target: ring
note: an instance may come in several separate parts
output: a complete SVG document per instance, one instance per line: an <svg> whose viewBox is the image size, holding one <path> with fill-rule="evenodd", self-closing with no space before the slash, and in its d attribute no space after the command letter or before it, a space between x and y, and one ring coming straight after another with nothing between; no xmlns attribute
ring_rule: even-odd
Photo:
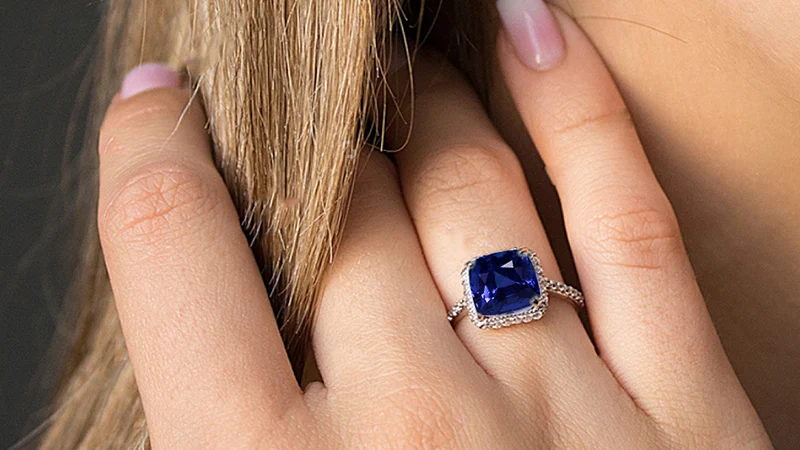
<svg viewBox="0 0 800 450"><path fill-rule="evenodd" d="M541 319L548 307L550 294L557 294L570 300L576 308L581 309L585 304L583 295L579 290L560 282L548 279L544 274L539 259L535 253L525 248L516 248L474 258L467 262L462 272L462 281L464 289L464 297L448 312L448 321L453 322L465 308L474 325L481 329L490 328L500 328Z"/></svg>

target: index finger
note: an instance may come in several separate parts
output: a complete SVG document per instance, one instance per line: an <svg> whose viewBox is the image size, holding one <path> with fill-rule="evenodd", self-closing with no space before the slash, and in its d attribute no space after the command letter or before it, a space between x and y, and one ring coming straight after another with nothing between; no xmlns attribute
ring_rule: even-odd
<svg viewBox="0 0 800 450"><path fill-rule="evenodd" d="M110 106L100 136L100 190L98 222L102 246L123 331L144 407L152 440L164 447L247 446L255 430L264 429L272 416L286 417L301 397L280 337L260 273L241 228L232 200L213 164L203 110L188 90L178 88L178 76L163 67L146 66L129 73L121 93Z"/></svg>

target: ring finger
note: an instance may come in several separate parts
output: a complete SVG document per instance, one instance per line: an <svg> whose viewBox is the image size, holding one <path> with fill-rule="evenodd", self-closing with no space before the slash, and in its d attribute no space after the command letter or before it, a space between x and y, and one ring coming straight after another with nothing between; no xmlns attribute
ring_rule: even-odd
<svg viewBox="0 0 800 450"><path fill-rule="evenodd" d="M480 102L459 73L442 59L427 54L414 63L414 79L425 80L413 102L409 97L401 102L402 118L410 118L413 107L413 127L409 135L402 119L395 118L387 134L387 145L399 147L408 139L407 146L395 154L406 202L419 236L429 268L448 309L463 298L461 272L465 262L475 257L517 247L528 247L538 254L546 275L556 280L560 279L558 268L528 189L522 170L512 150L504 143L486 115ZM490 374L514 387L531 386L532 370L543 381L553 377L578 376L586 371L585 362L595 360L593 347L572 305L566 300L553 297L544 321L496 330L480 330L465 319L456 324L457 332L474 357ZM411 92L401 87L394 92Z"/></svg>

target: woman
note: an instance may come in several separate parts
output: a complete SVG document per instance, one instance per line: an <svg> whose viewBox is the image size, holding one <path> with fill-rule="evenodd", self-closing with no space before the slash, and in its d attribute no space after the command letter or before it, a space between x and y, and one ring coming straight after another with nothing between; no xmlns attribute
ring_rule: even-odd
<svg viewBox="0 0 800 450"><path fill-rule="evenodd" d="M99 86L110 88L124 71L146 61L167 61L186 70L198 89L181 88L179 76L156 65L131 72L109 109L100 139L99 233L125 340L123 344L102 261L89 259L82 319L60 404L43 447L126 447L150 442L157 447L332 447L349 446L580 447L768 447L768 440L717 339L683 247L671 209L647 163L625 108L600 57L563 10L578 18L613 70L663 185L675 205L711 309L733 361L778 446L790 445L792 393L774 394L794 381L787 368L770 370L747 337L782 333L768 342L793 357L796 308L788 295L746 317L753 277L779 277L788 293L797 267L789 225L797 190L786 175L797 165L786 120L798 110L792 100L798 79L768 70L797 62L779 27L781 17L766 6L745 15L735 5L688 13L679 4L560 4L554 15L539 1L503 0L497 5L505 27L497 45L498 73L491 73L495 34L487 5L410 5L408 15L421 18L408 41L422 43L412 71L397 63L388 79L373 69L398 49L383 48L399 6L345 1L335 8L316 4L111 3L107 12L107 71ZM571 250L586 299L594 346L568 301L554 293L542 321L483 331L452 309L453 328L443 319L462 297L461 266L478 256L466 275L499 277L506 262L525 266L523 258L490 265L493 253L524 246L536 251L547 276L575 280L566 254ZM429 22L436 45L454 57L480 91L495 125L463 76L425 49ZM533 139L560 195L569 245L559 229L560 215L527 140ZM292 375L302 369L309 337L323 382L299 386ZM208 118L216 161L235 201L230 202L212 163L204 125ZM750 245L762 252L746 256L775 263L775 267L741 269ZM472 320L481 295L470 278L466 291ZM396 150L391 163L361 148L374 145ZM515 282L546 293L546 279L527 277ZM760 213L712 229L708 226L753 209ZM765 29L749 25L767 13L779 26ZM280 340L267 300L273 300L284 340ZM765 57L753 48L784 43ZM741 151L755 140L765 144L758 153ZM749 176L749 170L770 178L771 186ZM247 244L254 243L264 282ZM346 200L353 184L353 200L345 223ZM736 56L736 74L728 73L730 55ZM768 201L780 187L783 202ZM774 230L752 236L752 226ZM526 176L540 213L526 190Z"/></svg>

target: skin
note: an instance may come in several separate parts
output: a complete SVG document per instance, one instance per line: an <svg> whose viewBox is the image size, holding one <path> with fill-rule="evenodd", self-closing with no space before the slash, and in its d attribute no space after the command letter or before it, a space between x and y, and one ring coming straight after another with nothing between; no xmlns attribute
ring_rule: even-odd
<svg viewBox="0 0 800 450"><path fill-rule="evenodd" d="M747 0L722 2L605 0L553 0L554 4L576 19L603 57L629 108L651 164L675 210L694 269L727 354L778 448L793 448L800 438L800 384L800 295L800 244L797 221L800 213L800 151L800 126L800 67L800 42L795 19L800 16L800 3ZM521 124L497 119L515 116L513 100L499 84L492 94L495 122L519 155L538 204L547 206L540 211L569 281L575 281L569 266L570 256L559 214L551 212L559 202L545 175L540 157L531 145Z"/></svg>
<svg viewBox="0 0 800 450"><path fill-rule="evenodd" d="M99 233L154 448L556 448L766 448L771 445L719 342L684 249L672 209L651 170L622 101L599 56L572 21L557 14L569 51L565 61L546 73L525 68L501 38L498 48L500 64L527 130L538 145L564 203L564 218L587 301L595 347L570 303L554 298L542 321L491 331L480 330L464 319L451 327L445 312L460 297L460 264L473 256L515 246L535 248L549 276L558 280L560 272L538 217L520 163L493 126L464 79L434 55L422 56L414 68L422 79L442 80L421 89L415 105L419 114L408 147L392 161L379 154L365 154L341 248L326 278L314 338L314 351L323 381L301 389L293 378L260 278L227 192L212 163L202 112L195 103L179 121L191 93L180 89L153 89L112 103L100 139ZM559 113L562 92L578 93L570 113Z"/></svg>

